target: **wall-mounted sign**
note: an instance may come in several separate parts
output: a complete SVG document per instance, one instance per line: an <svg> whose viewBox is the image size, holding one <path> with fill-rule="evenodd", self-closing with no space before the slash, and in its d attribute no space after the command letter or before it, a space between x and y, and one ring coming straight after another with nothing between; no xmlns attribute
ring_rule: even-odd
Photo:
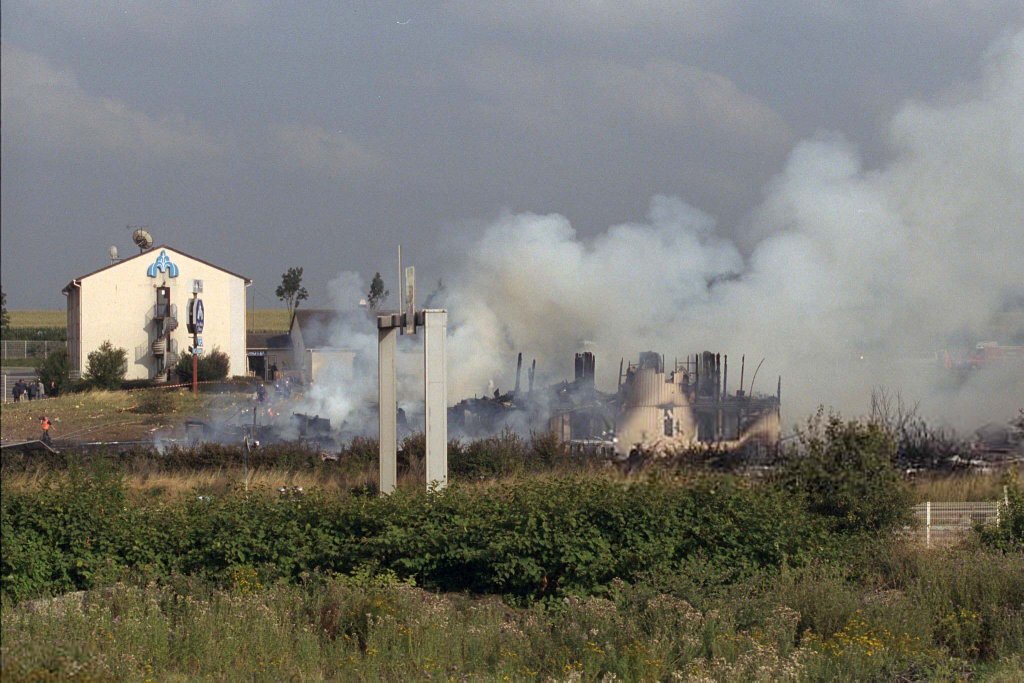
<svg viewBox="0 0 1024 683"><path fill-rule="evenodd" d="M147 271L147 275L152 278L156 277L158 271L165 273L172 278L178 277L179 273L179 269L177 265L172 263L165 250L161 251L155 262L148 267Z"/></svg>
<svg viewBox="0 0 1024 683"><path fill-rule="evenodd" d="M190 334L202 334L205 321L205 312L202 299L194 298L188 301L187 329Z"/></svg>

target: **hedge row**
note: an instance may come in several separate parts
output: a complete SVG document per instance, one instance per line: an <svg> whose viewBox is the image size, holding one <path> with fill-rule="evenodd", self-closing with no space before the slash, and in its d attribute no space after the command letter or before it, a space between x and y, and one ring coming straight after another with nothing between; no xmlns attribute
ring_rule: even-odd
<svg viewBox="0 0 1024 683"><path fill-rule="evenodd" d="M502 594L519 600L566 594L600 594L617 577L628 580L657 571L679 572L695 560L727 581L768 568L801 564L812 557L836 551L846 541L828 531L823 520L805 511L796 499L769 485L753 486L719 476L687 483L667 480L625 485L597 477L567 477L509 482L487 487L454 487L441 493L398 493L392 496L284 497L262 494L170 502L131 502L119 478L73 473L57 487L28 493L4 491L2 506L2 593L15 599L98 586L129 575L155 580L182 573L223 580L240 567L253 568L263 580L297 581L310 574L390 571L433 589Z"/></svg>

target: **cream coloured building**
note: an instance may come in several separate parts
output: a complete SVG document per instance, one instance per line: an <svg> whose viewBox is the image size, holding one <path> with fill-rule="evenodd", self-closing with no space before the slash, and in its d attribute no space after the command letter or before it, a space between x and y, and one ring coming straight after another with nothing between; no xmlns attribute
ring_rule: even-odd
<svg viewBox="0 0 1024 683"><path fill-rule="evenodd" d="M174 366L179 352L192 345L192 336L186 329L188 302L192 299L196 281L201 281L202 291L198 294L206 316L201 336L205 351L218 348L228 354L230 360L229 375L243 375L247 373L246 344L246 289L251 280L162 244L73 280L62 290L67 298L67 325L69 361L72 378L80 377L86 370L88 355L108 339L113 346L127 349L128 355L126 379L166 379L168 370Z"/></svg>

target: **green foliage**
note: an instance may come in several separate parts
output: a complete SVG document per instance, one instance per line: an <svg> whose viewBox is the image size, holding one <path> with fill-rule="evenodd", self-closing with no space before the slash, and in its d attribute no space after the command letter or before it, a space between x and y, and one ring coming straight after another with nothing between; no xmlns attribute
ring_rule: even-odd
<svg viewBox="0 0 1024 683"><path fill-rule="evenodd" d="M120 388L127 371L127 351L122 348L115 348L108 339L98 349L89 353L87 357L87 366L84 378L92 387L112 390Z"/></svg>
<svg viewBox="0 0 1024 683"><path fill-rule="evenodd" d="M839 415L831 413L826 417L820 408L816 415L809 419L807 428L799 433L797 446L787 451L778 480L785 490L803 497L809 510L830 520L837 530L846 532L879 531L893 528L908 521L910 517L911 494L892 465L892 459L895 453L893 441L884 429L875 423L844 422Z"/></svg>
<svg viewBox="0 0 1024 683"><path fill-rule="evenodd" d="M375 272L367 295L367 302L368 308L372 311L377 311L387 299L389 295L389 290L385 289L383 281L379 272Z"/></svg>
<svg viewBox="0 0 1024 683"><path fill-rule="evenodd" d="M289 325L294 318L295 311L299 306L302 301L308 299L308 291L302 285L303 268L299 267L291 267L282 276L282 282L275 291L275 295L282 301L286 303L289 320Z"/></svg>
<svg viewBox="0 0 1024 683"><path fill-rule="evenodd" d="M229 356L218 347L214 347L211 351L205 352L199 356L197 364L198 381L217 381L227 378L230 366ZM192 382L192 355L186 351L181 351L175 366L175 370L180 382Z"/></svg>
<svg viewBox="0 0 1024 683"><path fill-rule="evenodd" d="M67 341L67 331L66 327L11 327L9 325L3 333L3 340L46 341Z"/></svg>
<svg viewBox="0 0 1024 683"><path fill-rule="evenodd" d="M648 584L612 581L606 596L570 596L517 608L499 600L420 589L391 572L361 568L347 575L306 576L300 584L267 583L256 566L236 564L221 587L194 576L173 575L164 582L146 584L142 576L88 594L66 596L41 604L5 604L2 635L4 680L44 679L144 680L154 675L172 680L340 680L677 680L766 681L1020 680L1024 669L1020 589L1009 579L1024 574L1024 558L992 556L976 550L962 553L918 553L916 570L902 577L898 590L879 591L873 576L854 582L835 568L816 565L757 576L705 595L702 606ZM994 581L983 572L963 570L994 562Z"/></svg>
<svg viewBox="0 0 1024 683"><path fill-rule="evenodd" d="M37 377L44 385L47 392L51 393L51 382L55 383L59 393L64 393L71 387L70 368L67 349L60 349L49 354L42 362L37 370Z"/></svg>
<svg viewBox="0 0 1024 683"><path fill-rule="evenodd" d="M1024 553L1024 492L1012 472L1006 481L1007 500L1000 508L1000 521L998 525L986 525L978 527L977 532L980 541L987 547L1004 552Z"/></svg>
<svg viewBox="0 0 1024 683"><path fill-rule="evenodd" d="M4 339L6 339L8 330L9 330L10 320L6 305L6 294L0 287L0 334L2 334Z"/></svg>
<svg viewBox="0 0 1024 683"><path fill-rule="evenodd" d="M163 572L170 570L228 581L235 566L253 567L264 580L294 580L307 573L350 573L362 567L393 571L397 576L436 589L502 594L518 600L606 591L614 578L631 579L643 571L672 571L693 556L702 555L721 568L721 581L732 581L785 563L799 565L829 541L821 524L780 491L770 487L747 487L731 479L715 478L689 484L655 481L627 486L592 476L517 481L483 489L454 487L435 494L401 492L382 498L358 496L336 499L313 494L292 498L235 495L165 504L126 501L122 483L108 479L33 493L4 491L3 592L21 597L39 591L94 587L94 575L70 572L66 567L109 565L115 568ZM70 524L66 511L90 508L102 511Z"/></svg>

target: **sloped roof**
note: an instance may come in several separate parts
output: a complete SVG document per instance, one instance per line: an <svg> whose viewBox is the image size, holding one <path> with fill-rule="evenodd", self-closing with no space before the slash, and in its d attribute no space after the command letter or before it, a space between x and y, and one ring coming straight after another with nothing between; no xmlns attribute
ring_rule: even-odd
<svg viewBox="0 0 1024 683"><path fill-rule="evenodd" d="M238 278L243 279L246 285L251 284L252 280L246 277L233 272L202 259L165 244L161 244L138 254L124 258L71 280L62 290L63 293L67 293L69 289L73 286L75 282L85 279L108 269L116 267L133 260L144 257L152 257L153 253L163 249L168 249L174 252Z"/></svg>
<svg viewBox="0 0 1024 683"><path fill-rule="evenodd" d="M343 325L358 328L365 325L367 329L373 330L373 324L363 311L343 312L327 309L300 309L295 312L289 333L297 326L301 329L303 343L307 348L328 347L337 346L337 340L332 338L332 331L336 331Z"/></svg>
<svg viewBox="0 0 1024 683"><path fill-rule="evenodd" d="M290 347L291 341L288 333L272 332L268 333L262 332L253 332L251 331L247 333L247 348L265 349L285 349Z"/></svg>

